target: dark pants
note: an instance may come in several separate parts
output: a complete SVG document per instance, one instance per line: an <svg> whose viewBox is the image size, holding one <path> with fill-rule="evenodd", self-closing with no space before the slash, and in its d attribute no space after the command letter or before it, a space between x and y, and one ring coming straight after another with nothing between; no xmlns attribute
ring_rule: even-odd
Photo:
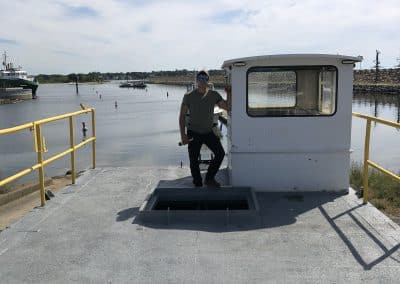
<svg viewBox="0 0 400 284"><path fill-rule="evenodd" d="M201 146L204 144L214 153L214 157L211 161L205 179L207 180L211 180L215 177L224 158L225 152L222 146L219 138L212 132L206 134L202 134L194 132L195 131L188 130L187 136L188 134L189 139L194 139L189 143L188 148L190 163L191 174L192 174L194 184L202 184L202 180L200 172L199 163L199 158Z"/></svg>

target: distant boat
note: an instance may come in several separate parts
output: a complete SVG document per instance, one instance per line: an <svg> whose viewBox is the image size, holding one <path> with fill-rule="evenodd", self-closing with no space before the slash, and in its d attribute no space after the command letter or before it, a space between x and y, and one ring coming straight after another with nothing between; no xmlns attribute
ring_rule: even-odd
<svg viewBox="0 0 400 284"><path fill-rule="evenodd" d="M4 89L11 88L16 88L31 89L33 98L37 97L36 96L36 91L39 85L37 81L33 76L29 76L26 71L22 70L21 66L15 68L12 62L7 62L7 55L4 51L2 64L5 68L0 70L0 88Z"/></svg>
<svg viewBox="0 0 400 284"><path fill-rule="evenodd" d="M141 80L139 81L127 81L119 85L120 88L138 88L143 89L147 87L148 86L144 83L145 82Z"/></svg>

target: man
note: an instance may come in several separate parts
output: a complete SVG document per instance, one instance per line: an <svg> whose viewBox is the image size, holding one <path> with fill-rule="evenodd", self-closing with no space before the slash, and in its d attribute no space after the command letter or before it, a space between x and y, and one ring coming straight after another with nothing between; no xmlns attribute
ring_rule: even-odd
<svg viewBox="0 0 400 284"><path fill-rule="evenodd" d="M231 87L227 86L225 90L227 94L227 100L225 101L218 92L208 89L209 74L205 71L201 71L196 75L197 84L197 88L185 95L182 101L179 118L179 122L181 137L181 141L183 145L188 144L188 148L191 172L193 179L193 184L197 187L201 187L203 184L198 161L201 147L204 143L215 154L209 166L205 177L204 184L209 187L220 187L220 184L214 179L217 173L224 157L225 153L219 138L214 133L212 129L213 123L214 106L217 105L221 108L230 111L231 103ZM189 109L190 117L187 132L185 130L185 115Z"/></svg>

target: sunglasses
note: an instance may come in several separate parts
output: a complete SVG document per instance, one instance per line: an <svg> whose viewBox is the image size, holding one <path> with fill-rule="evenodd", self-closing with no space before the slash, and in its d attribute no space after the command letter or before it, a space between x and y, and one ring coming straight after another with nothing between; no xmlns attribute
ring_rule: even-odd
<svg viewBox="0 0 400 284"><path fill-rule="evenodd" d="M201 75L197 76L197 78L198 81L207 82L209 79L209 77L205 75Z"/></svg>

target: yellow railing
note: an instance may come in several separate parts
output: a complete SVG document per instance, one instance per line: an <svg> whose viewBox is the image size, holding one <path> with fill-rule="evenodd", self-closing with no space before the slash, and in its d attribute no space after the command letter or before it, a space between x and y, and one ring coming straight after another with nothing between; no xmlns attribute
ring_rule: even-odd
<svg viewBox="0 0 400 284"><path fill-rule="evenodd" d="M372 121L393 127L400 128L400 123L398 123L379 118L374 117L357 113L353 113L353 116L361 118L366 119L366 130L365 141L364 152L363 175L363 185L364 189L363 194L363 199L364 203L368 203L368 188L369 190L368 177L369 175L368 170L369 166L370 166L376 169L400 182L400 176L396 175L396 174L369 160L370 141L371 127L371 121Z"/></svg>
<svg viewBox="0 0 400 284"><path fill-rule="evenodd" d="M45 206L44 166L68 154L71 156L71 175L72 183L75 184L76 177L75 158L75 151L91 141L92 143L92 164L94 169L96 165L96 146L95 109L91 108L87 108L82 105L81 104L82 110L57 116L43 119L10 128L0 129L0 135L4 135L13 133L27 129L33 129L34 139L34 146L37 153L37 157L38 163L30 167L0 181L0 187L9 183L38 169L39 169L39 182L40 190L41 206ZM43 161L43 152L45 152L45 145L41 126L46 123L69 118L70 138L70 148ZM92 131L92 136L86 139L82 142L76 145L74 142L74 117L86 113L91 113Z"/></svg>

